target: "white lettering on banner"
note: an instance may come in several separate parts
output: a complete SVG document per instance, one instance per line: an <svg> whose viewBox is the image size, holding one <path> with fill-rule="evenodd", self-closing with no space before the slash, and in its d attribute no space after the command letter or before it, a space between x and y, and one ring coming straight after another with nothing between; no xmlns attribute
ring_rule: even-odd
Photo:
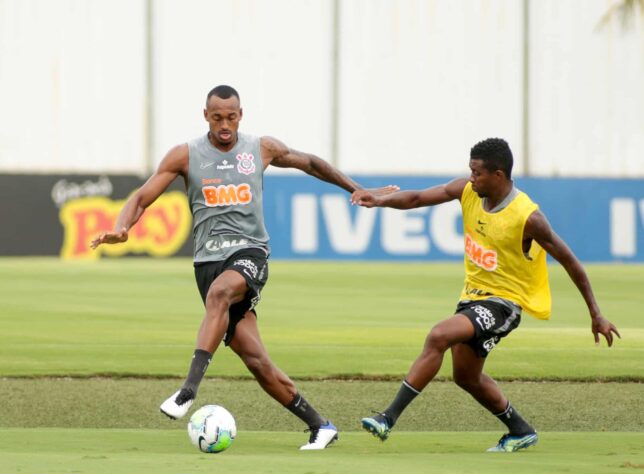
<svg viewBox="0 0 644 474"><path fill-rule="evenodd" d="M57 181L52 188L51 196L57 207L61 207L65 202L83 197L92 196L110 196L113 191L113 185L107 176L101 176L95 183L90 180L86 180L81 183L68 182L64 179Z"/></svg>
<svg viewBox="0 0 644 474"><path fill-rule="evenodd" d="M610 201L610 243L611 255L615 257L634 257L637 253L637 201L632 198L615 198ZM644 226L644 199L639 201L640 219Z"/></svg>
<svg viewBox="0 0 644 474"><path fill-rule="evenodd" d="M318 217L316 196L313 194L295 194L292 199L291 208L292 212L291 235L292 248L295 253L306 254L312 254L318 251Z"/></svg>
<svg viewBox="0 0 644 474"><path fill-rule="evenodd" d="M426 227L426 221L427 209L423 208L408 210L404 212L396 209L383 208L381 212L381 225L382 245L384 250L390 254L401 255L420 255L427 254L430 249L430 242L428 236L423 234Z"/></svg>
<svg viewBox="0 0 644 474"><path fill-rule="evenodd" d="M459 201L451 201L440 205L433 207L430 216L429 232L432 240L438 249L447 254L454 255L459 255L463 253L463 246L464 236L458 232L457 224L460 220L462 213Z"/></svg>
<svg viewBox="0 0 644 474"><path fill-rule="evenodd" d="M366 252L374 237L376 219L379 212L381 216L379 241L383 252L392 255L423 256L429 254L433 242L438 251L451 255L463 255L463 235L459 234L457 226L461 215L459 202L448 203L432 208L422 208L404 211L385 208L370 209L359 207L352 207L346 195L336 194L299 194L293 195L291 206L291 233L292 251L297 254L306 254L313 255L319 251L319 238L326 233L332 250L339 254L360 255ZM318 229L318 215L321 209L324 229Z"/></svg>
<svg viewBox="0 0 644 474"><path fill-rule="evenodd" d="M356 209L355 224L352 224L350 209L350 203L348 197L344 195L332 195L328 194L321 197L321 204L325 225L328 232L330 242L333 249L340 254L359 254L365 252L372 237L376 215L374 211L366 208L360 207Z"/></svg>

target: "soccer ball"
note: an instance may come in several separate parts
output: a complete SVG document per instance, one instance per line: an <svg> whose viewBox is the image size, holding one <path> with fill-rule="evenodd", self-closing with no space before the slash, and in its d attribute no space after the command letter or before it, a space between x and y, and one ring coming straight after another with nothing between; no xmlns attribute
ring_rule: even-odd
<svg viewBox="0 0 644 474"><path fill-rule="evenodd" d="M231 413L221 406L215 405L205 405L193 413L188 424L188 434L192 443L205 453L218 453L223 451L230 447L236 436L236 423Z"/></svg>

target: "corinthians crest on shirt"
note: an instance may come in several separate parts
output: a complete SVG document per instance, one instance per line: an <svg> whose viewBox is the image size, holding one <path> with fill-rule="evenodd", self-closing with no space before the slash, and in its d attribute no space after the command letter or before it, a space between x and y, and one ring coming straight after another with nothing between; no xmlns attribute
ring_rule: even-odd
<svg viewBox="0 0 644 474"><path fill-rule="evenodd" d="M254 156L250 153L242 153L235 156L238 161L237 166L237 171L242 174L249 175L256 171L256 167L254 161Z"/></svg>

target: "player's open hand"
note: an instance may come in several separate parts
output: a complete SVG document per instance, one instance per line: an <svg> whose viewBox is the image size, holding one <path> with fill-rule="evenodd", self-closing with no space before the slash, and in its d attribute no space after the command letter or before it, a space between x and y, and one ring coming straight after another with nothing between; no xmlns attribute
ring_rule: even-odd
<svg viewBox="0 0 644 474"><path fill-rule="evenodd" d="M391 194L400 190L400 187L396 185L388 185L383 187L375 188L370 188L365 190L376 196L384 196L390 194Z"/></svg>
<svg viewBox="0 0 644 474"><path fill-rule="evenodd" d="M128 233L126 228L123 228L119 231L105 232L100 234L100 235L91 241L90 246L92 249L96 249L99 245L104 244L113 244L120 243L124 242L128 240Z"/></svg>
<svg viewBox="0 0 644 474"><path fill-rule="evenodd" d="M599 345L600 341L599 334L602 334L605 338L607 342L609 347L611 347L613 343L613 332L617 337L622 338L614 324L602 316L598 315L592 319L592 332L594 336L595 344Z"/></svg>
<svg viewBox="0 0 644 474"><path fill-rule="evenodd" d="M369 190L363 189L354 192L351 197L351 203L354 205L359 205L364 207L371 208L377 205L378 200L378 196L377 196Z"/></svg>
<svg viewBox="0 0 644 474"><path fill-rule="evenodd" d="M351 197L351 203L355 205L359 205L370 208L378 205L378 198L394 193L400 190L399 186L395 185L389 185L378 188L361 189L354 192Z"/></svg>

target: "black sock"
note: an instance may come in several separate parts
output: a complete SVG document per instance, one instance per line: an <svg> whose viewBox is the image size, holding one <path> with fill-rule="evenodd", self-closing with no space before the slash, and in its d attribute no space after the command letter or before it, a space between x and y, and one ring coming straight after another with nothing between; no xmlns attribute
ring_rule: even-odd
<svg viewBox="0 0 644 474"><path fill-rule="evenodd" d="M211 353L207 351L199 349L196 349L194 353L188 375L182 388L191 389L195 395L208 367L212 357Z"/></svg>
<svg viewBox="0 0 644 474"><path fill-rule="evenodd" d="M389 427L393 427L402 412L413 400L421 392L412 386L404 379L399 390L399 391L390 405L383 413L387 420Z"/></svg>
<svg viewBox="0 0 644 474"><path fill-rule="evenodd" d="M303 421L311 428L318 428L327 422L299 393L297 393L291 402L285 406L286 408Z"/></svg>
<svg viewBox="0 0 644 474"><path fill-rule="evenodd" d="M535 429L523 419L516 409L509 402L504 412L493 414L508 427L510 435L519 436L534 433Z"/></svg>

